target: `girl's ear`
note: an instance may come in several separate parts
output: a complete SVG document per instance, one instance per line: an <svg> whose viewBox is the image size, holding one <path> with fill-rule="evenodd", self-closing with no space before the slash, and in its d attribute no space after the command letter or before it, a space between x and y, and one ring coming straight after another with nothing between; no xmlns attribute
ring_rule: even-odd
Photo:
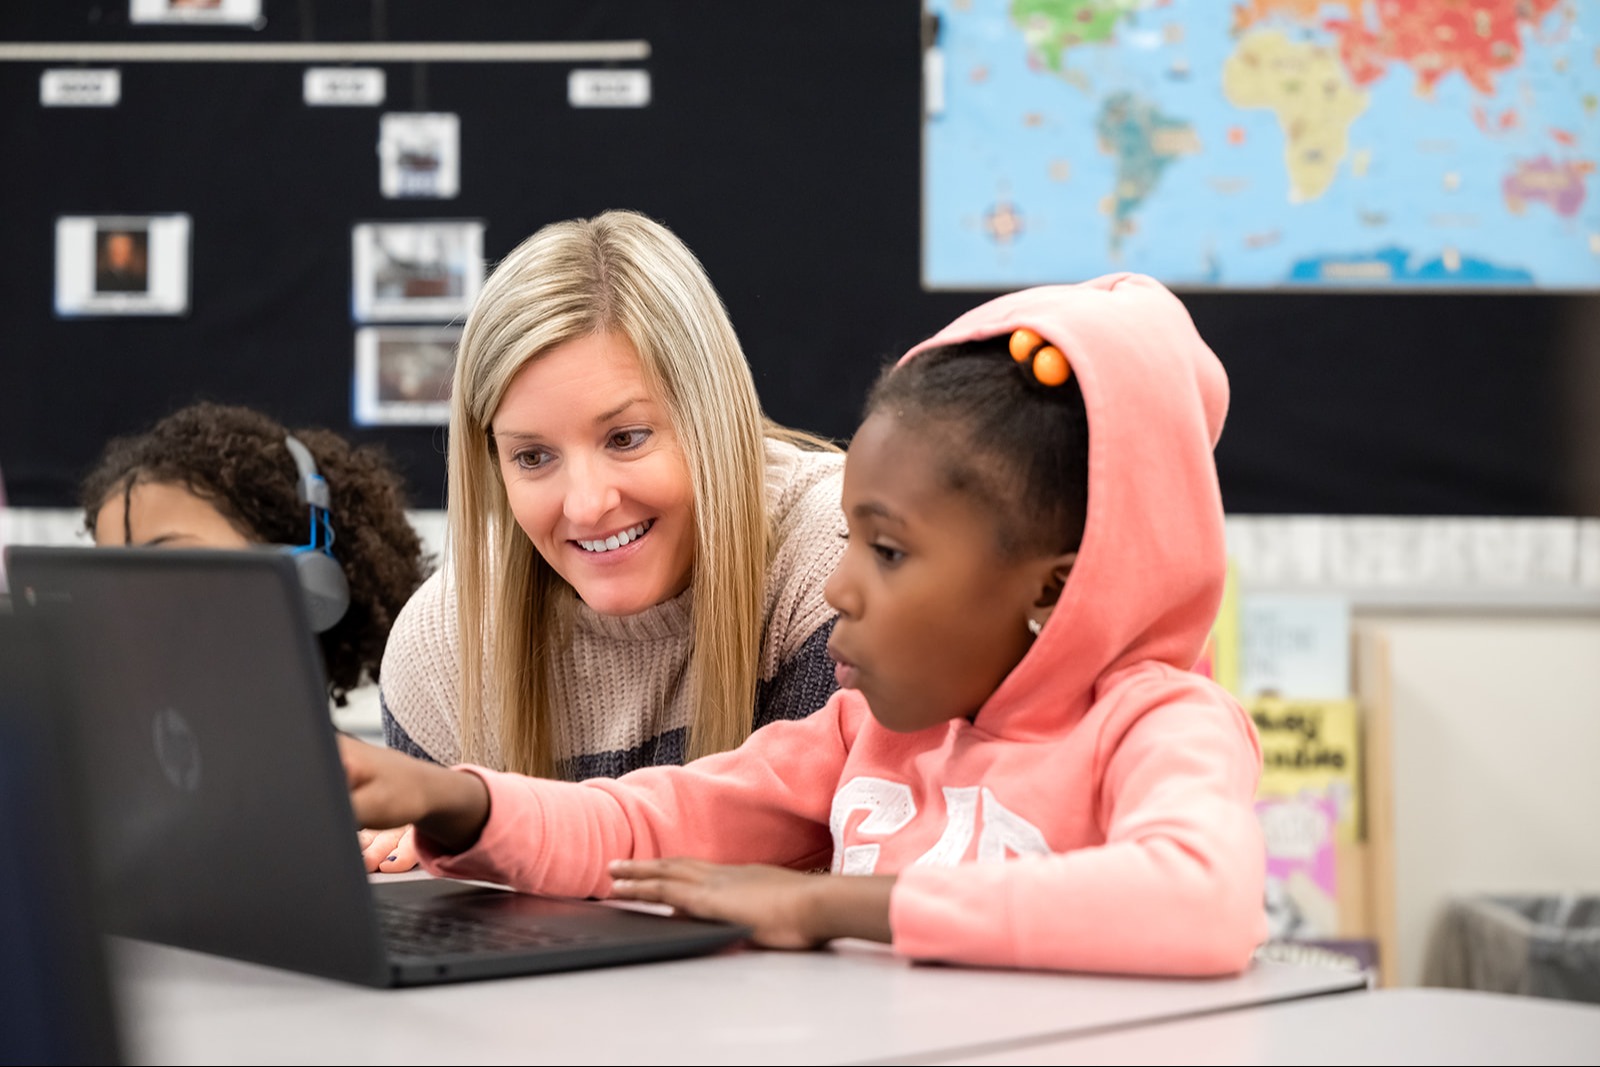
<svg viewBox="0 0 1600 1067"><path fill-rule="evenodd" d="M1045 616L1058 601L1077 557L1077 551L1071 551L1063 554L1047 561L1048 570L1041 585L1039 595L1034 605L1036 609L1045 609Z"/></svg>
<svg viewBox="0 0 1600 1067"><path fill-rule="evenodd" d="M1046 560L1045 564L1048 568L1044 573L1037 597L1027 615L1028 629L1037 636L1042 631L1060 597L1077 556L1077 552L1073 551Z"/></svg>

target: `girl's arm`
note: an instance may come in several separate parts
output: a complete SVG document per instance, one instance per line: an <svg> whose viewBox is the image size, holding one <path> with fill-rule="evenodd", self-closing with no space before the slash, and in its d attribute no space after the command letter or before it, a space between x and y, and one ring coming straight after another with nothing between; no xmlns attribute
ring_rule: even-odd
<svg viewBox="0 0 1600 1067"><path fill-rule="evenodd" d="M694 855L713 862L765 863L798 869L826 865L832 852L829 819L833 793L851 741L866 711L845 701L842 694L816 713L800 721L775 723L755 732L742 747L681 766L645 768L619 778L570 783L471 769L488 789L488 817L474 846L455 856L425 839L418 844L425 865L436 874L494 881L531 892L578 897L610 895L609 863L617 859Z"/></svg>

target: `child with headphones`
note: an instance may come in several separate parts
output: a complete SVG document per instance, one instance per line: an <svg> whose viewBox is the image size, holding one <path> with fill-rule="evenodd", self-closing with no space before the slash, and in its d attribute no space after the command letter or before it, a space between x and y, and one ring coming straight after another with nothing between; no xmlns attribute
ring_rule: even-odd
<svg viewBox="0 0 1600 1067"><path fill-rule="evenodd" d="M1003 296L962 317L880 379L847 456L842 489L849 539L824 593L839 615L828 642L841 690L812 716L758 728L742 747L677 767L649 767L618 778L561 783L472 767L444 768L339 738L357 820L374 828L412 822L423 862L433 873L493 881L536 893L659 901L691 914L743 923L764 946L803 949L841 936L885 940L906 957L996 966L1187 975L1238 972L1265 936L1263 838L1252 806L1262 760L1252 720L1226 691L1194 671L1222 597L1225 567L1223 509L1212 452L1227 410L1228 380L1179 301L1151 278L1127 274Z"/></svg>
<svg viewBox="0 0 1600 1067"><path fill-rule="evenodd" d="M319 630L331 698L342 706L346 693L368 679L377 680L386 639L396 615L426 575L421 542L405 514L401 480L378 449L353 446L331 430L290 430L264 414L244 407L199 403L168 415L142 435L113 439L81 489L86 527L98 545L242 548L272 543L293 547L314 626Z"/></svg>

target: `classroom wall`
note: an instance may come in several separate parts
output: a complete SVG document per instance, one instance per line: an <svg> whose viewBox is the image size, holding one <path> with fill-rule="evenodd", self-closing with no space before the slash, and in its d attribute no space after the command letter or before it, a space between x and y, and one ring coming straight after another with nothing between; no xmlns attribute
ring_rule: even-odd
<svg viewBox="0 0 1600 1067"><path fill-rule="evenodd" d="M661 217L702 257L747 348L764 404L777 419L834 436L852 433L865 389L880 365L990 293L921 290L921 6L919 0L732 5L706 0L542 0L537 4L412 0L266 0L260 30L127 26L126 2L14 0L0 21L0 42L277 42L645 39L653 100L644 110L578 114L565 105L565 64L387 64L390 110L448 110L462 115L462 191L454 201L388 202L378 195L374 109L307 109L300 100L298 64L124 64L122 105L112 110L39 107L40 62L0 62L7 167L0 169L0 280L8 327L0 336L0 462L16 505L64 506L107 436L134 431L198 396L257 405L292 425L326 425L387 446L406 472L417 507L442 504L442 432L426 428L358 429L351 426L350 224L361 220L424 217L484 218L491 261L545 222L627 205ZM1234 400L1218 455L1225 501L1233 513L1600 515L1594 426L1599 423L1600 315L1590 294L1347 294L1194 292L1186 303L1233 378ZM52 315L53 219L59 214L177 210L194 214L194 307L181 320L61 320Z"/></svg>

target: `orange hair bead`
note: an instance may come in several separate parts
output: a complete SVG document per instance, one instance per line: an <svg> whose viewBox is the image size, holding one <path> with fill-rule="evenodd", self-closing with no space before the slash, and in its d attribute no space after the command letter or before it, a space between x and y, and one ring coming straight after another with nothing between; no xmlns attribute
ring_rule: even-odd
<svg viewBox="0 0 1600 1067"><path fill-rule="evenodd" d="M1070 367L1064 355L1055 346L1046 346L1035 354L1032 365L1034 374L1039 382L1047 386L1059 386L1067 380L1070 374Z"/></svg>
<svg viewBox="0 0 1600 1067"><path fill-rule="evenodd" d="M1023 328L1014 331L1009 340L1009 351L1015 361L1020 363L1026 361L1032 353L1036 349L1044 343L1043 338L1034 331Z"/></svg>

